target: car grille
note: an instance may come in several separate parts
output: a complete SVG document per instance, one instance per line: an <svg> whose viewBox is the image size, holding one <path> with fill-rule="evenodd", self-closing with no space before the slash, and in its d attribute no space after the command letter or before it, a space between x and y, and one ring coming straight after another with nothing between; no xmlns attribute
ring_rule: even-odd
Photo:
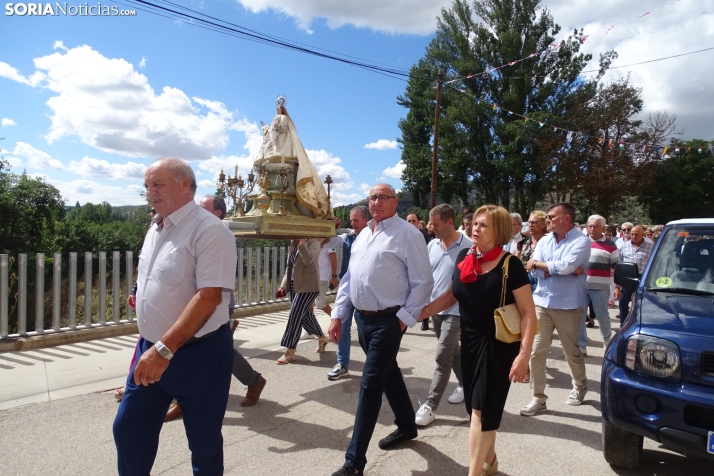
<svg viewBox="0 0 714 476"><path fill-rule="evenodd" d="M714 354L710 353L702 355L701 371L702 375L710 376L714 376Z"/></svg>
<svg viewBox="0 0 714 476"><path fill-rule="evenodd" d="M707 408L694 405L686 405L684 409L683 416L684 422L688 425L699 428L702 428L710 431L714 431L714 409Z"/></svg>

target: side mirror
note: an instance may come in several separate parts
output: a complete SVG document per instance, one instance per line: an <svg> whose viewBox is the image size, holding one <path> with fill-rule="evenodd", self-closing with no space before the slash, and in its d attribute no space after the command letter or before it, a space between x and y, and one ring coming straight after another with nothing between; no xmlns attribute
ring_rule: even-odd
<svg viewBox="0 0 714 476"><path fill-rule="evenodd" d="M637 288L639 282L640 274L636 263L624 262L616 264L614 280L616 284L621 286L626 289L633 290Z"/></svg>

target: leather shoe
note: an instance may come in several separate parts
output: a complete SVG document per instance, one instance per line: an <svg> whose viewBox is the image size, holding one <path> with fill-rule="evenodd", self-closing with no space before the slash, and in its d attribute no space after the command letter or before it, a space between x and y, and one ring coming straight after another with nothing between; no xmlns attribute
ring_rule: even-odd
<svg viewBox="0 0 714 476"><path fill-rule="evenodd" d="M182 418L182 411L180 407L177 403L172 403L164 419L165 423L166 422Z"/></svg>
<svg viewBox="0 0 714 476"><path fill-rule="evenodd" d="M363 476L363 471L358 469L350 462L346 462L342 467L332 474L332 476Z"/></svg>
<svg viewBox="0 0 714 476"><path fill-rule="evenodd" d="M237 319L231 319L231 323L230 326L232 334L234 334L239 324L239 320Z"/></svg>
<svg viewBox="0 0 714 476"><path fill-rule="evenodd" d="M239 404L244 407L254 406L258 401L263 390L267 382L265 378L261 376L259 383L255 384L254 386L248 387L245 398Z"/></svg>
<svg viewBox="0 0 714 476"><path fill-rule="evenodd" d="M380 449L386 450L397 446L404 442L411 440L417 437L417 432L406 434L401 430L397 429L379 441L378 445Z"/></svg>

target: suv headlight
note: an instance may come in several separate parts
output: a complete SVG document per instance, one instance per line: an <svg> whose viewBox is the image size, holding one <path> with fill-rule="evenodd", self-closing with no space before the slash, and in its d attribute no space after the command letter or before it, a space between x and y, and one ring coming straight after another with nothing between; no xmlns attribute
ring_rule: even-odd
<svg viewBox="0 0 714 476"><path fill-rule="evenodd" d="M634 335L627 340L625 363L626 367L638 374L643 376L678 381L681 379L681 369L679 349L675 343L665 339L643 335Z"/></svg>

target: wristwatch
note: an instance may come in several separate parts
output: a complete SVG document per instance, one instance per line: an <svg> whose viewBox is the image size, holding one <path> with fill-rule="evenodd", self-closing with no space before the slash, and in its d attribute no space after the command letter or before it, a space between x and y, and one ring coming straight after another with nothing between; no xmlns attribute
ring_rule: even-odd
<svg viewBox="0 0 714 476"><path fill-rule="evenodd" d="M168 360L172 359L174 355L170 350L169 348L164 345L161 341L158 341L153 345L161 356Z"/></svg>
<svg viewBox="0 0 714 476"><path fill-rule="evenodd" d="M336 274L332 274L332 278L336 278L339 276Z"/></svg>
<svg viewBox="0 0 714 476"><path fill-rule="evenodd" d="M538 262L537 260L533 260L533 265L531 271L536 270L537 268L537 262Z"/></svg>

